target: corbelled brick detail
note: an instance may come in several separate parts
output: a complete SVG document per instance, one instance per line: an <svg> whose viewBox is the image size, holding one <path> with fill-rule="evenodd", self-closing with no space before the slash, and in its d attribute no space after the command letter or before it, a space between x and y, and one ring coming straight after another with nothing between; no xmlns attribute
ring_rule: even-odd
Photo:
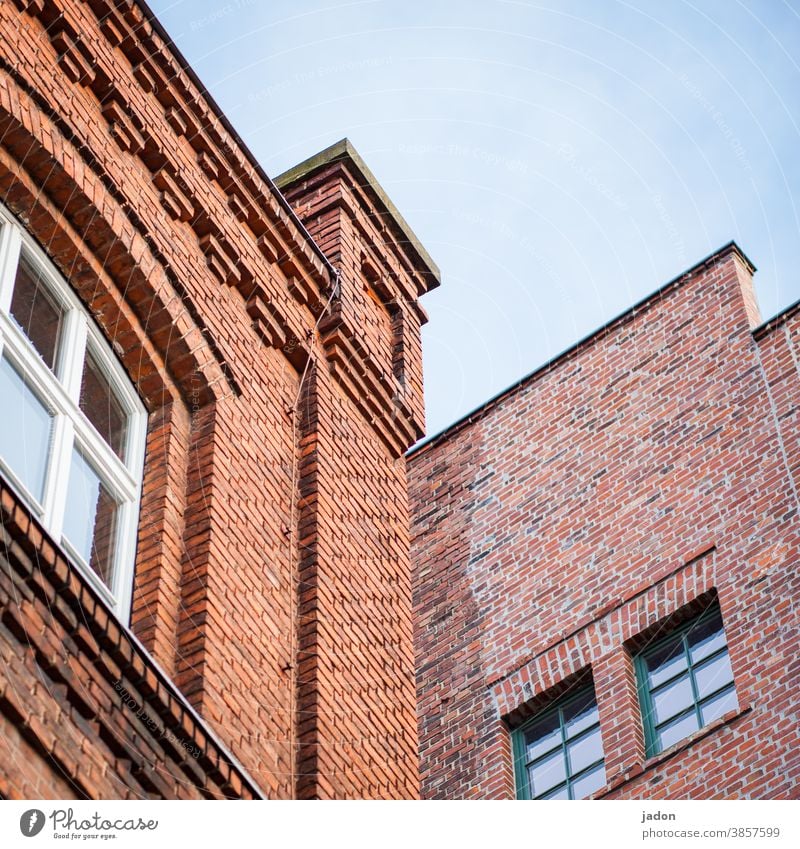
<svg viewBox="0 0 800 849"><path fill-rule="evenodd" d="M800 786L800 757L795 743L798 724L797 604L800 599L800 519L798 515L800 314L795 308L758 330L750 267L735 245L730 245L411 455L412 552L423 797L437 798L511 798L515 793L509 731L577 680L593 679L600 713L608 786L597 795L618 798L796 797ZM740 708L658 757L646 760L632 658L642 635L716 595L721 606Z"/></svg>

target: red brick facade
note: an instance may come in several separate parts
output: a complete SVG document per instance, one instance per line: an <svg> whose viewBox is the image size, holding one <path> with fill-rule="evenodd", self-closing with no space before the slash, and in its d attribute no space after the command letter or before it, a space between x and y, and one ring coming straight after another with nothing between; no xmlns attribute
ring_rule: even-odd
<svg viewBox="0 0 800 849"><path fill-rule="evenodd" d="M17 0L0 4L0 198L69 281L112 345L148 410L148 427L130 631L118 625L8 487L3 486L3 546L0 550L0 724L0 794L13 797L117 796L416 797L418 782L405 451L423 432L419 296L438 283L438 271L350 145L340 144L283 176L281 185L291 205L252 158L143 6L126 0ZM142 707L159 733L144 725Z"/></svg>
<svg viewBox="0 0 800 849"><path fill-rule="evenodd" d="M798 663L800 428L800 311L795 307L760 328L751 282L752 267L734 244L728 246L411 454L409 466L420 731L422 795L428 798L511 798L516 793L511 744L513 729L580 681L593 680L600 716L607 785L594 795L605 798L783 798L800 796L800 667ZM647 758L633 657L648 640L670 629L715 597L719 600L739 707L654 757Z"/></svg>

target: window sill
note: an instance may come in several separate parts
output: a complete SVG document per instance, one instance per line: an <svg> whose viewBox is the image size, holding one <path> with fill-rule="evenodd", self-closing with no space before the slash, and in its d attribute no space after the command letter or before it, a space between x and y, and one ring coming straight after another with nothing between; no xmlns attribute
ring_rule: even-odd
<svg viewBox="0 0 800 849"><path fill-rule="evenodd" d="M699 730L665 750L651 757L629 769L592 795L589 799L601 799L629 783L640 778L647 773L693 746L701 740L719 731L736 723L752 711L752 706L748 704L735 710L730 711L707 726Z"/></svg>

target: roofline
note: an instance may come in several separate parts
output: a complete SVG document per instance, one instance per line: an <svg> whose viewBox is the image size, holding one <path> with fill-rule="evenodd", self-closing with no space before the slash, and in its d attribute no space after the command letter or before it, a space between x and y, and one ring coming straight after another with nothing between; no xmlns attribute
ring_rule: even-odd
<svg viewBox="0 0 800 849"><path fill-rule="evenodd" d="M430 279L429 290L441 284L440 270L414 232L348 138L344 138L299 163L276 177L274 181L277 187L282 190L299 181L308 178L322 168L337 161L349 160L359 173L363 185L368 186L400 231L405 241L405 246L410 247L417 256Z"/></svg>
<svg viewBox="0 0 800 849"><path fill-rule="evenodd" d="M446 440L456 432L480 419L493 406L537 377L542 373L554 367L613 326L633 316L636 311L644 308L670 288L679 286L700 271L713 264L725 255L732 254L737 255L751 273L757 271L756 267L735 241L731 240L727 243L686 270L668 281L636 303L546 361L443 429L432 435L421 440L404 454L408 460L412 459L421 451Z"/></svg>
<svg viewBox="0 0 800 849"><path fill-rule="evenodd" d="M198 89L202 97L253 168L257 176L264 181L275 198L308 243L312 250L326 267L332 278L336 278L336 269L308 231L297 214L272 179L265 171L261 164L240 136L208 90L145 0L133 0L140 6L148 21L190 80Z"/></svg>

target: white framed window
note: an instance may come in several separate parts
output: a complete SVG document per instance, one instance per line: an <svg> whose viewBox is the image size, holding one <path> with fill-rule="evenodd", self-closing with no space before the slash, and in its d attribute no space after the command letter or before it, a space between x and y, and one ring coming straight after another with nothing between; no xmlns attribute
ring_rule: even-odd
<svg viewBox="0 0 800 849"><path fill-rule="evenodd" d="M125 623L129 618L147 419L143 404L107 342L73 291L41 250L4 207L0 206L0 472Z"/></svg>

